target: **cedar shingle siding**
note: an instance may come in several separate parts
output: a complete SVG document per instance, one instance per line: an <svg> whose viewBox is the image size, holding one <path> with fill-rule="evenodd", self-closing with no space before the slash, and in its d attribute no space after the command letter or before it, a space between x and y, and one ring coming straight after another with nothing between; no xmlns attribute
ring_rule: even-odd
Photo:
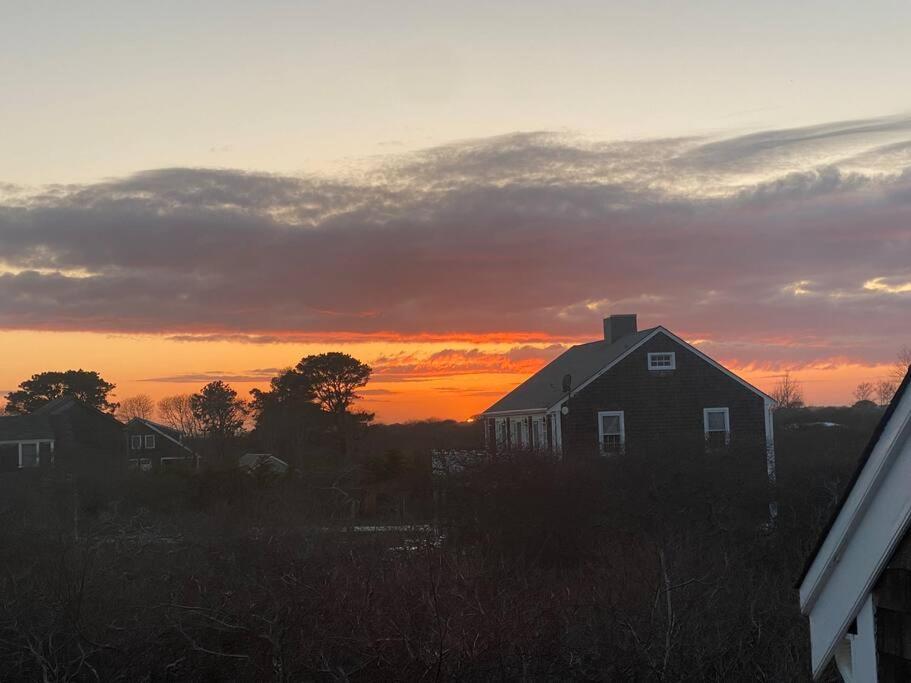
<svg viewBox="0 0 911 683"><path fill-rule="evenodd" d="M642 452L646 450L704 447L703 408L727 407L730 411L731 450L756 452L758 465L765 469L765 407L763 398L664 334L659 333L591 383L573 395L569 402L569 413L563 417L563 452L568 457L598 455L598 411L624 411L626 453ZM677 369L657 371L647 369L649 352L675 352Z"/></svg>
<svg viewBox="0 0 911 683"><path fill-rule="evenodd" d="M180 441L181 436L178 432L156 422L154 427L148 423L138 419L133 419L126 426L126 437L125 441L128 454L127 458L133 469L143 469L140 462L149 470L157 470L162 468L162 459L165 459L166 467L192 467L195 462L195 456L188 448L174 441ZM133 437L139 437L139 448L134 448ZM151 446L146 438L150 436L154 438Z"/></svg>
<svg viewBox="0 0 911 683"><path fill-rule="evenodd" d="M875 631L879 682L897 683L911 680L911 536L907 532L877 582L874 591L876 607L875 614Z"/></svg>

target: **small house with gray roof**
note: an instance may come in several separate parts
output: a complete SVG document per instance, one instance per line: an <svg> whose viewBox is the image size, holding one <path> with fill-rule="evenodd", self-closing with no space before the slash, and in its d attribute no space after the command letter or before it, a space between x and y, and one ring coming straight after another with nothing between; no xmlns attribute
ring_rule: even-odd
<svg viewBox="0 0 911 683"><path fill-rule="evenodd" d="M55 464L68 471L95 470L101 472L110 472L121 467L124 449L123 424L110 415L72 396L62 396L47 403L27 415L0 416L0 473Z"/></svg>
<svg viewBox="0 0 911 683"><path fill-rule="evenodd" d="M769 478L774 480L775 465L772 423L773 399L662 326L639 330L635 314L612 315L603 321L604 339L573 346L482 413L489 449L497 451L533 450L562 454L564 458L599 457L661 449L697 448L722 452L753 452Z"/></svg>
<svg viewBox="0 0 911 683"><path fill-rule="evenodd" d="M186 443L185 436L179 431L171 427L143 418L135 417L128 421L125 427L129 450L128 469L142 472L172 469L191 469L198 468L200 459L197 453Z"/></svg>

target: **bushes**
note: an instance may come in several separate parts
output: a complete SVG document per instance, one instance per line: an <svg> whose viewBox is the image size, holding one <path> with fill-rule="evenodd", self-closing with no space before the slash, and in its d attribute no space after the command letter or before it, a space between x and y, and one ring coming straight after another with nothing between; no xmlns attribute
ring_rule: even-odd
<svg viewBox="0 0 911 683"><path fill-rule="evenodd" d="M437 489L444 539L410 530L362 535L331 530L333 521L349 511L336 486L340 473L262 480L235 472L138 476L91 491L83 483L79 541L73 541L70 498L64 495L59 517L35 528L36 516L7 507L0 522L0 546L17 550L0 554L0 679L320 680L509 679L647 680L802 680L808 674L806 626L791 586L825 513L858 452L850 436L841 437L853 452L833 452L840 442L821 443L797 434L779 436L780 524L772 531L765 526L768 490L733 450L716 454L656 453L568 466L526 454L467 469ZM387 453L371 464L372 478L381 482L409 469L401 453ZM20 502L28 507L61 491L37 487Z"/></svg>

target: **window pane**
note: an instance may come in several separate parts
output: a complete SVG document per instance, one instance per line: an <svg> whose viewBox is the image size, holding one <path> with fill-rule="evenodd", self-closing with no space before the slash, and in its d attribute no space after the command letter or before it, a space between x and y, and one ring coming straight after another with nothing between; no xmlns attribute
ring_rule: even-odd
<svg viewBox="0 0 911 683"><path fill-rule="evenodd" d="M602 430L603 434L620 435L620 416L616 415L602 416L602 421L603 425Z"/></svg>
<svg viewBox="0 0 911 683"><path fill-rule="evenodd" d="M21 461L22 467L38 467L38 445L33 443L31 444L22 444L21 449Z"/></svg>
<svg viewBox="0 0 911 683"><path fill-rule="evenodd" d="M620 434L605 434L602 443L602 449L605 455L621 454L623 447Z"/></svg>
<svg viewBox="0 0 911 683"><path fill-rule="evenodd" d="M721 432L725 431L724 418L724 413L719 410L714 410L708 414L708 431L713 432Z"/></svg>

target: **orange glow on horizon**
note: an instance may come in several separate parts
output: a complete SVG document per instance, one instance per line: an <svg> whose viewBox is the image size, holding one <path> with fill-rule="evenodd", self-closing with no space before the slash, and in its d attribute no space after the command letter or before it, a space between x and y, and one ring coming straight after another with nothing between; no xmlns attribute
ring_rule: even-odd
<svg viewBox="0 0 911 683"><path fill-rule="evenodd" d="M0 371L0 390L4 395L33 374L47 370L78 368L95 370L117 386L115 400L144 392L157 400L166 395L195 392L209 380L225 379L245 398L252 387L263 388L277 372L298 362L305 355L333 350L343 351L374 366L374 377L363 392L358 408L375 413L378 421L391 422L435 418L466 419L482 411L560 352L554 341L572 343L576 340L546 338L533 343L525 335L501 333L481 342L457 335L452 338L402 337L402 341L378 340L362 334L359 341L249 343L235 340L183 342L161 335L133 335L78 332L36 332L0 331L0 343L5 361ZM730 369L764 391L770 391L786 369L803 385L806 402L811 405L832 405L852 403L852 392L857 383L889 378L892 367L841 360L800 367L794 363L780 369L770 365L730 362Z"/></svg>

